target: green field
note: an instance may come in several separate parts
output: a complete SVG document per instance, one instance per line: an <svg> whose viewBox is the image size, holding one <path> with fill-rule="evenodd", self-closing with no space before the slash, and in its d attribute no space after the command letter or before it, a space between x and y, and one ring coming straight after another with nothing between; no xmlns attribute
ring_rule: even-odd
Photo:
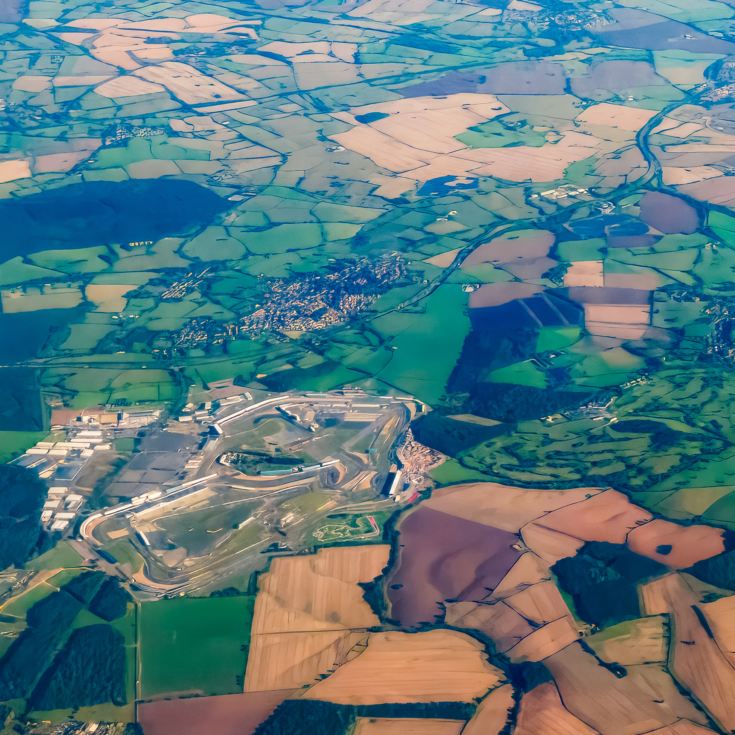
<svg viewBox="0 0 735 735"><path fill-rule="evenodd" d="M249 640L254 598L246 596L211 598L182 598L143 603L140 607L141 693L144 698L176 693L194 693L206 695L225 694L241 691L247 656Z"/></svg>
<svg viewBox="0 0 735 735"><path fill-rule="evenodd" d="M378 542L382 537L382 527L390 516L390 512L383 511L374 513L362 514L331 514L326 517L319 527L312 532L316 544L327 544L349 542Z"/></svg>

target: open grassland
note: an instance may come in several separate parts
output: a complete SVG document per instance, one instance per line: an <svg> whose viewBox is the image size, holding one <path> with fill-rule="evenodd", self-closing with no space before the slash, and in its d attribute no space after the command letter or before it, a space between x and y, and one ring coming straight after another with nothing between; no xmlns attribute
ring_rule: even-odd
<svg viewBox="0 0 735 735"><path fill-rule="evenodd" d="M176 693L193 693L206 695L234 693L242 689L241 679L245 668L254 600L247 596L208 598L182 598L144 603L140 606L141 688L143 697L147 698Z"/></svg>

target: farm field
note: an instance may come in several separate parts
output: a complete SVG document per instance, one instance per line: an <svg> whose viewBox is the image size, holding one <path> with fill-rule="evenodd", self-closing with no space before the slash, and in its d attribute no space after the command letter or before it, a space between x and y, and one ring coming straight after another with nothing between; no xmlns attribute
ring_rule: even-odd
<svg viewBox="0 0 735 735"><path fill-rule="evenodd" d="M253 605L253 598L246 596L235 597L175 599L142 604L140 613L141 677L141 690L144 698L186 693L203 695L235 693L242 690L242 678L248 653Z"/></svg>
<svg viewBox="0 0 735 735"><path fill-rule="evenodd" d="M329 677L311 687L304 697L344 704L376 704L388 701L399 703L434 702L443 697L448 701L468 702L484 694L498 683L503 674L486 662L480 645L470 638L451 631L430 631L425 633L375 633L370 635L365 650L343 664ZM451 681L444 680L441 673L450 660L453 674Z"/></svg>
<svg viewBox="0 0 735 735"><path fill-rule="evenodd" d="M371 581L380 574L388 559L388 548L383 545L320 549L315 555L274 559L268 572L261 578L253 616L251 649L245 679L245 691L267 691L298 688L311 683L353 654L355 647L364 646L368 629L379 623L378 619L364 600L359 585Z"/></svg>
<svg viewBox="0 0 735 735"><path fill-rule="evenodd" d="M735 0L282 0L149 2L145 0L0 0L0 692L1 730L22 735L131 735L353 735L721 735L735 731L735 135Z"/></svg>

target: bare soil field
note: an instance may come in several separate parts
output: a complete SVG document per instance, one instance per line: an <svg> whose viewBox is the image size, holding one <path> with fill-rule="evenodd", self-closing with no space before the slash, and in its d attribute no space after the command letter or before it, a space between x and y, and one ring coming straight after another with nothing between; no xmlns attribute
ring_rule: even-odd
<svg viewBox="0 0 735 735"><path fill-rule="evenodd" d="M651 227L661 232L669 234L679 233L684 234L690 234L696 231L699 225L699 216L695 209L681 198L660 192L647 192L642 198L640 204L640 218Z"/></svg>
<svg viewBox="0 0 735 735"><path fill-rule="evenodd" d="M480 308L498 306L507 303L516 299L525 298L541 292L543 289L539 286L534 284L512 281L503 283L484 284L471 293L469 301L470 308Z"/></svg>
<svg viewBox="0 0 735 735"><path fill-rule="evenodd" d="M586 626L575 619L552 577L550 566L561 559L573 556L588 542L628 543L632 551L674 568L685 567L723 551L722 531L702 524L687 526L653 519L651 513L631 503L626 495L611 489L582 488L566 491L534 491L486 483L441 489L405 518L399 529L401 546L398 563L386 581L392 617L407 625L430 622L444 610L446 622L454 627L477 631L492 638L498 649L515 661L539 661L562 651L579 638ZM624 624L590 639L600 645L600 655L608 661L636 665L663 662L666 642L662 618L654 617Z"/></svg>
<svg viewBox="0 0 735 735"><path fill-rule="evenodd" d="M442 512L423 505L408 515L400 525L401 551L398 564L388 580L388 596L391 606L391 616L409 627L424 622L432 622L441 612L440 603L448 599L459 601L481 599L502 579L520 555L512 546L519 540L514 534Z"/></svg>
<svg viewBox="0 0 735 735"><path fill-rule="evenodd" d="M147 735L209 735L213 733L220 735L251 735L255 730L273 711L280 703L293 694L292 690L261 692L206 697L163 700L141 704L138 708L139 720Z"/></svg>
<svg viewBox="0 0 735 735"><path fill-rule="evenodd" d="M517 237L500 237L480 246L474 250L470 254L463 262L463 266L472 266L484 263L511 263L519 260L540 258L547 255L554 242L554 235L547 231L517 233Z"/></svg>
<svg viewBox="0 0 735 735"><path fill-rule="evenodd" d="M461 633L445 630L435 630L422 633L384 632L371 634L366 649L355 658L338 668L335 672L312 687L304 694L304 698L347 704L403 703L441 701L470 701L483 695L502 681L503 673L489 663L482 646L475 640Z"/></svg>

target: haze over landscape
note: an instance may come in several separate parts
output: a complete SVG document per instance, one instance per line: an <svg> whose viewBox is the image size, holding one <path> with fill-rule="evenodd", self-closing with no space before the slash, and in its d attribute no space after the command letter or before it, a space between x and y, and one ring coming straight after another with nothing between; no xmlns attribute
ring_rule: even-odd
<svg viewBox="0 0 735 735"><path fill-rule="evenodd" d="M724 735L735 732L735 22L735 0L82 0L0 0L0 735Z"/></svg>

